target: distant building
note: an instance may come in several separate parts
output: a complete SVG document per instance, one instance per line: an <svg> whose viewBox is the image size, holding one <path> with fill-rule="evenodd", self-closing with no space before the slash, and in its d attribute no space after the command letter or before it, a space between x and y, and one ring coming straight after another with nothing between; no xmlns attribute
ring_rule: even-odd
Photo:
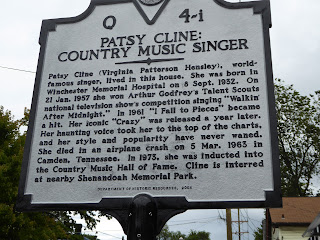
<svg viewBox="0 0 320 240"><path fill-rule="evenodd" d="M283 208L275 208L267 209L266 216L266 225L265 240L305 240L308 238L303 238L302 236L305 232L310 224L311 224L320 212L320 197L283 197Z"/></svg>

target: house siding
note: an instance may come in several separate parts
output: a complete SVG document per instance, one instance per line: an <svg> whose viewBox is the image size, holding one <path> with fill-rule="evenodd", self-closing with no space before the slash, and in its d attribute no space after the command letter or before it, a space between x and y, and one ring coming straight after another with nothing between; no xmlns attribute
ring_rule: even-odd
<svg viewBox="0 0 320 240"><path fill-rule="evenodd" d="M306 228L307 227L293 227L288 226L284 227L274 228L272 232L272 240L305 240L308 238L303 238L302 235L305 232Z"/></svg>

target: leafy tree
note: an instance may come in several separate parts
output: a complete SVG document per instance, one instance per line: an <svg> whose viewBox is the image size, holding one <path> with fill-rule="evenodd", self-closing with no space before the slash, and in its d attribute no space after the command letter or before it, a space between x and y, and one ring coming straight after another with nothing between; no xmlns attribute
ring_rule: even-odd
<svg viewBox="0 0 320 240"><path fill-rule="evenodd" d="M90 211L68 212L50 212L22 213L16 212L14 208L17 196L23 151L26 135L20 133L20 127L28 125L28 120L29 112L25 109L25 117L19 120L14 120L10 111L4 111L4 107L0 106L0 194L0 239L12 240L21 239L27 240L30 239L35 240L58 239L80 239L79 236L74 235L76 221L71 216L78 214L85 220L88 229L93 229L99 221L95 218L102 214Z"/></svg>
<svg viewBox="0 0 320 240"><path fill-rule="evenodd" d="M320 135L320 91L315 92L315 95L304 96L294 89L292 85L286 86L282 81L277 79L275 85L276 105L276 109L278 116L278 131L280 158L282 192L284 196L307 196L312 194L311 185L311 180L314 175L319 173Z"/></svg>
<svg viewBox="0 0 320 240"><path fill-rule="evenodd" d="M158 240L179 240L179 239L181 236L184 240L186 237L186 235L181 233L180 231L175 232L171 231L169 231L169 229L168 225L165 225L158 236L157 237Z"/></svg>
<svg viewBox="0 0 320 240"><path fill-rule="evenodd" d="M157 237L158 240L178 240L181 238L183 238L185 240L210 240L209 235L210 237L210 233L203 231L197 231L191 230L189 234L187 235L183 234L179 231L176 232L170 231L167 225L165 225L162 230L160 234Z"/></svg>
<svg viewBox="0 0 320 240"><path fill-rule="evenodd" d="M209 235L210 237L210 233L204 231L200 231L198 232L193 230L192 229L185 240L210 240Z"/></svg>
<svg viewBox="0 0 320 240"><path fill-rule="evenodd" d="M257 231L254 231L254 240L263 240L263 229L262 225L255 230Z"/></svg>

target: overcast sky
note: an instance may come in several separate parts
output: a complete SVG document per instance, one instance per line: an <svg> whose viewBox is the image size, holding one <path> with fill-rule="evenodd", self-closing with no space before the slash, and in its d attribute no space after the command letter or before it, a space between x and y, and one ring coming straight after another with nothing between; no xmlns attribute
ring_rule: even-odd
<svg viewBox="0 0 320 240"><path fill-rule="evenodd" d="M46 19L68 17L79 15L88 7L90 0L30 0L26 1L20 0L13 1L2 1L0 20L1 37L0 42L0 105L11 111L18 118L22 117L24 107L30 107L39 51L38 39L42 20ZM320 89L319 77L320 73L320 16L319 12L320 6L320 0L271 0L272 19L273 25L271 31L271 45L274 77L283 79L287 84L294 84L296 89L305 95ZM191 229L210 231L212 239L225 239L225 223L219 217L218 211L211 210L209 211L192 211L176 217L169 222L170 230L187 232ZM120 238L123 234L115 221L109 222L104 222L97 230ZM250 225L242 225L252 234L253 223L257 227L262 217L262 210L249 212ZM117 239L100 232L99 239ZM25 71L10 70L6 68L20 69ZM226 214L224 211L220 211L220 215ZM248 239L249 233L242 239Z"/></svg>

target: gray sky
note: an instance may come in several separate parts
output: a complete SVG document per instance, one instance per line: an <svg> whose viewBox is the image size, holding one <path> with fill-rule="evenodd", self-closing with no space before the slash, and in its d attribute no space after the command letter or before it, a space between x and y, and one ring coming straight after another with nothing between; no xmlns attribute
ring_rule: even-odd
<svg viewBox="0 0 320 240"><path fill-rule="evenodd" d="M30 0L26 1L16 0L14 1L3 1L1 9L0 22L1 35L0 42L0 104L13 113L17 119L23 116L24 107L30 108L35 74L39 51L38 39L42 20L46 19L68 17L79 15L88 7L90 0ZM320 0L271 0L272 19L273 25L271 31L271 43L274 77L283 79L287 84L294 84L296 89L305 95L320 89L320 66L319 62L320 50L320 16L319 12L320 6ZM215 210L207 210L205 211L191 211L173 218L169 223L170 230L187 233L190 229L210 231L212 239L225 239L225 223L219 219L219 213ZM252 239L252 228L258 226L263 216L263 210L249 210L250 226L243 225L244 229L249 231L251 238L248 234L242 239ZM115 221L108 222L104 221L97 230L120 238L123 234ZM100 239L115 239L117 238L100 233ZM3 67L25 70L30 72L11 70ZM225 215L225 211L220 211L220 215Z"/></svg>

